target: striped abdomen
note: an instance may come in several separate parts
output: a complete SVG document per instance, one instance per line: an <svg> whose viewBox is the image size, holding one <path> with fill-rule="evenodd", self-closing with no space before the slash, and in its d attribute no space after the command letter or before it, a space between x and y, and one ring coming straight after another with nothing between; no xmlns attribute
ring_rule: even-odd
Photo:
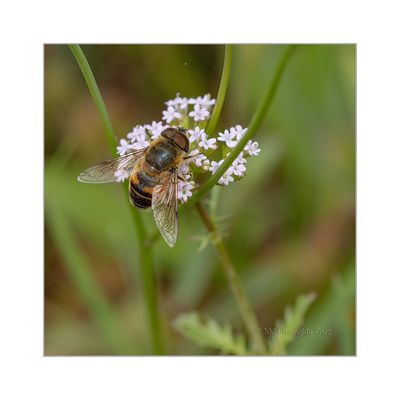
<svg viewBox="0 0 400 400"><path fill-rule="evenodd" d="M145 209L151 206L152 196L153 187L157 184L157 180L153 177L149 176L144 170L138 170L137 172L133 172L130 178L129 187L129 194L130 202L135 206L142 209Z"/></svg>
<svg viewBox="0 0 400 400"><path fill-rule="evenodd" d="M147 150L143 159L136 164L135 169L130 177L129 190L129 197L132 204L138 208L145 209L151 206L153 189L159 182L160 177L163 172L174 169L181 160L181 151L172 143L171 143L164 138L160 138L153 143Z"/></svg>

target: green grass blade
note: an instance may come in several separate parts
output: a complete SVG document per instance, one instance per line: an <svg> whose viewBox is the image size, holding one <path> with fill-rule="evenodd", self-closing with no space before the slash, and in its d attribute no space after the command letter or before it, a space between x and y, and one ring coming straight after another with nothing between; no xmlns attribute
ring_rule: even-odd
<svg viewBox="0 0 400 400"><path fill-rule="evenodd" d="M90 66L82 50L79 45L75 44L71 44L69 47L75 58L81 70L83 76L87 84L90 93L97 108L100 113L105 130L106 135L113 153L116 154L116 147L118 143L118 140L114 133L110 119L103 99L92 71Z"/></svg>
<svg viewBox="0 0 400 400"><path fill-rule="evenodd" d="M145 298L149 327L153 349L156 354L164 354L164 348L161 325L161 318L159 313L157 297L156 284L152 251L145 243L148 243L147 234L141 217L137 210L132 208L132 216L139 240L139 254L142 285ZM115 156L116 148L118 141L113 131L112 125L104 102L90 66L82 50L79 45L69 45L71 51L75 57L87 84L90 93L101 116L109 143L111 151Z"/></svg>
<svg viewBox="0 0 400 400"><path fill-rule="evenodd" d="M217 125L222 109L224 102L228 86L230 76L232 61L232 45L225 45L225 52L223 69L221 79L217 96L216 103L206 130L209 135L213 134Z"/></svg>
<svg viewBox="0 0 400 400"><path fill-rule="evenodd" d="M202 197L206 195L211 188L215 185L225 172L229 168L250 139L252 139L267 113L274 98L285 68L296 46L291 44L285 51L277 68L272 82L262 99L250 122L248 129L246 133L239 142L232 150L229 155L218 169L191 198L184 206L193 205L199 201Z"/></svg>

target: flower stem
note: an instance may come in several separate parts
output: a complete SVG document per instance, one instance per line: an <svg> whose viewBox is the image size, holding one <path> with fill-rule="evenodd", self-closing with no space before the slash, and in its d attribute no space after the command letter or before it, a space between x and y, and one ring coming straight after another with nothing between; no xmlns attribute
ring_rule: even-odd
<svg viewBox="0 0 400 400"><path fill-rule="evenodd" d="M248 141L253 137L260 126L275 96L285 68L296 46L291 44L285 51L277 68L271 84L263 97L251 120L246 133L239 142L232 150L229 155L224 161L218 169L191 198L185 205L192 205L196 203L215 185L237 157L243 149Z"/></svg>
<svg viewBox="0 0 400 400"><path fill-rule="evenodd" d="M145 246L148 241L147 236L141 216L136 210L132 209L131 213L137 234L139 247L139 260L142 283L146 305L149 328L151 335L152 346L155 354L164 354L164 347L162 337L162 333L157 298L156 282L154 268L153 256L151 250ZM81 70L95 104L101 116L112 153L116 155L116 148L118 141L114 133L110 119L104 102L92 71L88 62L80 46L75 44L69 46Z"/></svg>
<svg viewBox="0 0 400 400"><path fill-rule="evenodd" d="M225 47L225 51L223 69L220 83L219 87L215 106L213 110L212 115L207 126L206 130L209 135L212 135L215 129L221 113L225 98L229 81L232 62L232 45L227 44Z"/></svg>
<svg viewBox="0 0 400 400"><path fill-rule="evenodd" d="M154 271L154 260L152 251L147 244L149 240L142 220L139 214L135 209L131 208L131 213L139 239L139 261L143 289L146 302L146 307L149 329L151 333L152 346L155 354L165 354L165 352L162 335L162 330L158 305L157 298L157 290L156 279Z"/></svg>
<svg viewBox="0 0 400 400"><path fill-rule="evenodd" d="M262 338L258 333L260 330L256 316L246 295L240 283L239 279L221 236L212 220L209 216L205 208L201 202L196 202L196 208L198 213L207 229L212 237L212 242L217 253L225 274L235 298L245 326L249 336L253 342L254 348L257 354L266 354L266 348Z"/></svg>

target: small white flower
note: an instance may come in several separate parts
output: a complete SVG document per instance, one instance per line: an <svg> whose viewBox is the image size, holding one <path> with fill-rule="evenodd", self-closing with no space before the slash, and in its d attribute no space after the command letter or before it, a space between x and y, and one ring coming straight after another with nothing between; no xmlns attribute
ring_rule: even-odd
<svg viewBox="0 0 400 400"><path fill-rule="evenodd" d="M233 163L247 163L247 159L244 157L244 153L242 152L240 152L236 159L235 159ZM230 155L232 153L228 152L230 153L227 153L226 157Z"/></svg>
<svg viewBox="0 0 400 400"><path fill-rule="evenodd" d="M114 174L117 179L117 182L122 182L126 179L128 178L129 174L123 169L119 169L115 171Z"/></svg>
<svg viewBox="0 0 400 400"><path fill-rule="evenodd" d="M228 131L227 129L223 132L225 133L218 133L219 137L218 136L218 140L226 143L227 147L232 148L236 146L237 142L237 141L233 139L236 137L236 131Z"/></svg>
<svg viewBox="0 0 400 400"><path fill-rule="evenodd" d="M179 108L183 110L183 109L187 109L188 105L188 99L185 97L177 97L176 102L176 103L178 107Z"/></svg>
<svg viewBox="0 0 400 400"><path fill-rule="evenodd" d="M252 156L256 156L260 153L261 149L259 149L259 145L257 141L253 142L250 140L249 140L244 148L244 151L247 152L248 155Z"/></svg>
<svg viewBox="0 0 400 400"><path fill-rule="evenodd" d="M175 110L176 109L172 106L168 106L167 110L162 112L163 116L162 118L164 121L165 119L167 123L170 123L172 120L181 118L181 114Z"/></svg>
<svg viewBox="0 0 400 400"><path fill-rule="evenodd" d="M238 162L236 158L232 166L232 171L234 175L239 177L243 177L246 170L246 166L241 162Z"/></svg>
<svg viewBox="0 0 400 400"><path fill-rule="evenodd" d="M175 98L167 101L164 103L168 106L167 107L173 106L171 107L176 107L177 105L177 98L179 97L179 93L177 93Z"/></svg>
<svg viewBox="0 0 400 400"><path fill-rule="evenodd" d="M194 162L197 167L202 167L204 162L207 160L207 157L203 154L202 153L200 154L199 155L195 157Z"/></svg>
<svg viewBox="0 0 400 400"><path fill-rule="evenodd" d="M211 174L214 174L223 162L224 161L223 159L218 162L214 161L211 161L211 165L209 167L209 171L213 173Z"/></svg>
<svg viewBox="0 0 400 400"><path fill-rule="evenodd" d="M233 167L229 167L228 169L218 181L218 183L225 186L229 184L229 183L234 181L234 178L232 177L233 171Z"/></svg>
<svg viewBox="0 0 400 400"><path fill-rule="evenodd" d="M230 128L231 133L233 131L234 131L236 135L236 139L239 141L244 135L247 131L247 128L242 128L242 126L241 125L237 125L234 127Z"/></svg>
<svg viewBox="0 0 400 400"><path fill-rule="evenodd" d="M215 150L217 147L215 138L207 139L207 137L205 134L202 139L199 143L199 146L204 148L206 150L211 149Z"/></svg>
<svg viewBox="0 0 400 400"><path fill-rule="evenodd" d="M167 101L164 103L168 106L166 107L175 107L176 105L176 100L174 99L172 99Z"/></svg>
<svg viewBox="0 0 400 400"><path fill-rule="evenodd" d="M167 126L163 126L162 122L159 122L153 121L151 125L148 124L144 126L151 134L151 139L155 139L160 136L160 135L162 132Z"/></svg>
<svg viewBox="0 0 400 400"><path fill-rule="evenodd" d="M192 105L196 104L203 98L200 96L196 98L189 98L188 103Z"/></svg>
<svg viewBox="0 0 400 400"><path fill-rule="evenodd" d="M200 96L196 98L197 99L191 98L188 100L189 104L196 104L202 107L209 108L209 107L214 105L216 100L210 98L210 94L207 94L203 97Z"/></svg>
<svg viewBox="0 0 400 400"><path fill-rule="evenodd" d="M189 116L193 118L195 122L208 119L210 115L209 111L205 108L202 108L199 104L195 104L194 107L194 111L189 112Z"/></svg>
<svg viewBox="0 0 400 400"><path fill-rule="evenodd" d="M235 162L242 163L247 163L247 159L244 156L243 150L241 153L240 151L240 153L236 159Z"/></svg>
<svg viewBox="0 0 400 400"><path fill-rule="evenodd" d="M187 155L189 159L190 158L193 157L199 154L200 153L199 149L195 149L193 150Z"/></svg>
<svg viewBox="0 0 400 400"><path fill-rule="evenodd" d="M194 187L194 185L192 183L183 181L179 181L177 190L178 192L178 200L180 200L182 202L186 202L192 195L192 191L191 191Z"/></svg>
<svg viewBox="0 0 400 400"><path fill-rule="evenodd" d="M181 94L177 93L175 99L169 100L166 102L164 103L168 106L166 107L173 107L176 109L186 109L189 103L189 99L188 99L185 97L180 97L180 95Z"/></svg>
<svg viewBox="0 0 400 400"><path fill-rule="evenodd" d="M202 165L203 170L208 171L210 166L210 161L209 159L205 159L203 162L203 167Z"/></svg>
<svg viewBox="0 0 400 400"><path fill-rule="evenodd" d="M132 148L136 150L144 148L149 146L150 142L146 140L146 136L144 134L143 136L139 136L137 137L135 142L132 144Z"/></svg>
<svg viewBox="0 0 400 400"><path fill-rule="evenodd" d="M128 152L129 150L133 148L131 144L126 140L125 139L121 139L120 141L120 145L118 146L117 147L117 151L121 156Z"/></svg>
<svg viewBox="0 0 400 400"><path fill-rule="evenodd" d="M197 127L193 130L192 129L187 131L188 132L189 142L192 143L196 141L199 141L205 134L206 136L204 129L199 129L201 128Z"/></svg>
<svg viewBox="0 0 400 400"><path fill-rule="evenodd" d="M129 139L133 142L135 141L137 137L141 136L145 136L146 134L145 128L143 126L137 125L137 126L133 128L132 132L128 133L127 135L128 139Z"/></svg>
<svg viewBox="0 0 400 400"><path fill-rule="evenodd" d="M197 149L195 149L188 154L188 160L187 158L188 163L190 163L194 162L197 167L203 167L203 163L207 160L208 160L206 156L203 154Z"/></svg>
<svg viewBox="0 0 400 400"><path fill-rule="evenodd" d="M184 161L178 168L178 174L182 177L183 177L189 172L189 168L188 161Z"/></svg>

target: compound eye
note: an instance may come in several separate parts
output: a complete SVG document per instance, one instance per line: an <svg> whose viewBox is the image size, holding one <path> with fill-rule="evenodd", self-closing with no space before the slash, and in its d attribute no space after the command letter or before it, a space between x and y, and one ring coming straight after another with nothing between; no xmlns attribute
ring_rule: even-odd
<svg viewBox="0 0 400 400"><path fill-rule="evenodd" d="M168 139L173 139L173 138L177 131L175 128L166 128L161 134L161 136L166 137Z"/></svg>
<svg viewBox="0 0 400 400"><path fill-rule="evenodd" d="M183 151L186 153L189 151L189 141L187 137L183 132L177 131L175 135L174 136L173 140L178 147Z"/></svg>

